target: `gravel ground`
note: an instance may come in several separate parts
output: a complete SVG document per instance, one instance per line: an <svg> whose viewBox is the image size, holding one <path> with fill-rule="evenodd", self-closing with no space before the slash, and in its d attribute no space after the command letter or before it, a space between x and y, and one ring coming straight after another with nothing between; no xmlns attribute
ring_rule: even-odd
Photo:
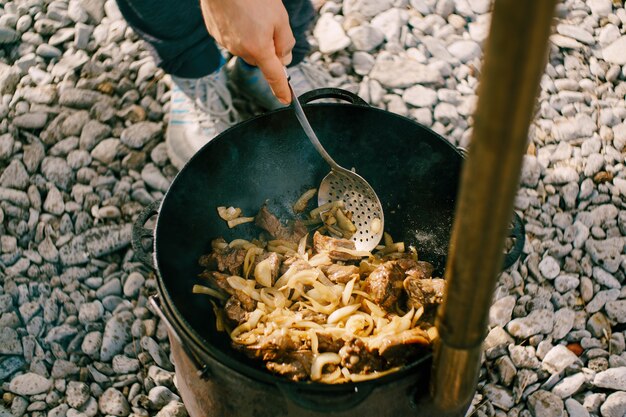
<svg viewBox="0 0 626 417"><path fill-rule="evenodd" d="M0 383L0 416L186 416L175 387L165 328L146 306L147 296L155 291L154 275L134 259L129 245L131 222L141 208L163 195L176 172L166 156L163 134L167 121L169 84L120 15L113 0L0 0ZM522 260L500 278L490 316L490 328L478 390L470 413L476 416L569 417L623 417L626 413L626 286L626 172L623 165L626 142L626 13L620 0L568 0L559 5L558 17L525 163L515 207L526 223L527 241ZM482 48L488 30L490 0L326 0L312 34L315 48L309 59L329 69L334 84L355 92L373 105L410 117L444 135L454 144L469 146Z"/></svg>

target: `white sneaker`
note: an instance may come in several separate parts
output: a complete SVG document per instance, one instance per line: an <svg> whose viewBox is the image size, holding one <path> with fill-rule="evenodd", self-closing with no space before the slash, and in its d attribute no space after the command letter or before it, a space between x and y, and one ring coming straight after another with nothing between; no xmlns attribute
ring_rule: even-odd
<svg viewBox="0 0 626 417"><path fill-rule="evenodd" d="M258 67L254 67L247 64L241 59L235 57L228 62L229 79L240 93L253 100L259 105L268 110L274 110L285 106L276 99L262 73ZM331 77L325 71L311 63L305 61L286 69L296 96L317 88L329 86Z"/></svg>
<svg viewBox="0 0 626 417"><path fill-rule="evenodd" d="M217 71L207 76L196 79L188 79L172 76L173 86L171 94L169 121L166 137L166 145L169 158L173 165L180 170L187 161L203 146L221 132L239 121L240 117L233 105L231 95L227 87L226 73L223 67Z"/></svg>

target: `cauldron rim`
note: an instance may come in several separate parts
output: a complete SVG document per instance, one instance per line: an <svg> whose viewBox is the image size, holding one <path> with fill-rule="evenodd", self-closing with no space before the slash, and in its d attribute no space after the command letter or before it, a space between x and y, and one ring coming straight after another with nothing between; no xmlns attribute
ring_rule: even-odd
<svg viewBox="0 0 626 417"><path fill-rule="evenodd" d="M158 245L159 225L164 220L160 213L180 179L184 175L185 169L203 154L233 132L250 124L256 123L261 119L282 113L292 112L290 106L254 116L231 127L221 133L202 147L185 165L174 178L163 198L160 205L155 228L153 246L153 261L156 269L158 291L175 323L178 332L186 343L190 343L194 352L222 363L242 376L264 383L276 385L293 385L308 391L322 392L354 391L369 386L375 386L403 378L412 371L432 358L432 351L426 352L417 359L401 367L398 371L370 380L337 384L326 384L308 381L304 382L297 382L285 379L260 369L244 364L215 347L194 329L177 307L167 288L162 272L161 264L157 249ZM387 117L395 118L412 125L445 145L458 156L459 160L463 160L463 152L435 131L408 118L385 110L373 107L347 103L310 103L304 107L332 107L337 106L358 107L359 109L383 114Z"/></svg>

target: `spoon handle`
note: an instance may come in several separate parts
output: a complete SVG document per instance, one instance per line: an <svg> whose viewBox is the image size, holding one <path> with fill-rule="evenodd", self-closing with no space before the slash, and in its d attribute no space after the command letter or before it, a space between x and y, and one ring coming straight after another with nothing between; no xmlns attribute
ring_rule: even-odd
<svg viewBox="0 0 626 417"><path fill-rule="evenodd" d="M300 104L288 79L289 88L291 93L292 101L296 116L300 123L306 135L318 152L330 166L334 171L346 171L345 169L336 163L323 147L312 128Z"/></svg>

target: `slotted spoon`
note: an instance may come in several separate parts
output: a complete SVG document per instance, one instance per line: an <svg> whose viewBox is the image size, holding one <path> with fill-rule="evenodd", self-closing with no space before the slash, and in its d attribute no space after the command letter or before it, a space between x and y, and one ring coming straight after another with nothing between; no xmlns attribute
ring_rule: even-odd
<svg viewBox="0 0 626 417"><path fill-rule="evenodd" d="M295 114L308 138L321 156L330 165L331 171L321 182L318 191L318 206L338 200L344 201L344 208L352 213L352 221L356 227L356 231L351 238L357 250L370 251L376 247L382 238L384 229L384 216L382 206L376 193L366 180L354 172L343 167L336 163L323 147L312 128L298 100L290 83L289 84ZM376 219L380 220L378 227ZM371 230L373 223L375 231Z"/></svg>

